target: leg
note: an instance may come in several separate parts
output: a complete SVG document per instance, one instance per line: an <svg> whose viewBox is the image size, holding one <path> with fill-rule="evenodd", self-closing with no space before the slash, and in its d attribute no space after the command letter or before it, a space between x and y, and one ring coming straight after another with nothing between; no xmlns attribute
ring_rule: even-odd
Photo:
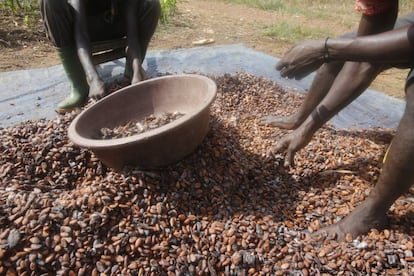
<svg viewBox="0 0 414 276"><path fill-rule="evenodd" d="M83 68L79 59L75 45L73 25L74 19L66 0L41 0L39 3L40 5L42 17L49 37L56 48L64 69L71 85L71 91L69 96L58 104L56 111L60 113L69 111L75 108L83 106L87 100L89 92L89 87Z"/></svg>
<svg viewBox="0 0 414 276"><path fill-rule="evenodd" d="M46 32L49 38L55 47L61 48L62 47L71 47L75 45L73 25L74 25L74 17L70 10L70 7L66 0L40 0L39 3L40 9Z"/></svg>
<svg viewBox="0 0 414 276"><path fill-rule="evenodd" d="M411 167L414 161L414 81L408 81L406 88L406 109L398 127L395 137L392 142L383 169L376 185L369 195L352 213L336 224L320 230L316 234L324 232L329 233L335 232L340 240L349 232L353 237L367 233L371 228L380 229L385 227L387 223L386 213L393 203L404 193L409 189L414 182L414 172Z"/></svg>
<svg viewBox="0 0 414 276"><path fill-rule="evenodd" d="M140 48L141 62L145 59L146 54L149 43L154 34L159 21L160 16L161 12L161 8L159 0L145 0L140 7L138 19L138 31L139 35L138 39Z"/></svg>
<svg viewBox="0 0 414 276"><path fill-rule="evenodd" d="M128 78L133 80L133 83L140 79L146 79L147 75L145 71L142 67L142 64L145 58L148 46L151 39L154 34L160 18L161 10L160 2L157 0L148 0L142 1L138 8L138 16L136 20L136 26L138 34L137 43L139 59L139 62L133 63L128 54L127 57L125 71L124 75Z"/></svg>

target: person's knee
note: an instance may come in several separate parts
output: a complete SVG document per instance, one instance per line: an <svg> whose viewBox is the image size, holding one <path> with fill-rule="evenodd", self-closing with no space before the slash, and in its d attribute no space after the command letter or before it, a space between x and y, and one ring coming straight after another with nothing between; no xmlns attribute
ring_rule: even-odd
<svg viewBox="0 0 414 276"><path fill-rule="evenodd" d="M143 29L145 33L152 33L155 29L157 25L159 19L161 15L161 5L159 0L147 0L142 2L142 4L139 8L139 15L138 22L139 26L143 26Z"/></svg>
<svg viewBox="0 0 414 276"><path fill-rule="evenodd" d="M162 10L161 9L161 5L159 0L147 0L147 3L148 1L150 5L156 9Z"/></svg>
<svg viewBox="0 0 414 276"><path fill-rule="evenodd" d="M145 2L146 8L149 12L150 11L153 17L159 18L161 13L161 5L159 0L146 0Z"/></svg>

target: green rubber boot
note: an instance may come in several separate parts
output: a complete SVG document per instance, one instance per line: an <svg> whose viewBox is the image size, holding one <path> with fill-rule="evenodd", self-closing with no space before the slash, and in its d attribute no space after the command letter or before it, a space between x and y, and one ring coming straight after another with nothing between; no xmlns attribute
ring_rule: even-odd
<svg viewBox="0 0 414 276"><path fill-rule="evenodd" d="M57 52L60 58L65 71L68 78L71 84L71 92L69 96L57 105L56 112L61 113L69 112L76 108L82 107L87 102L88 98L89 90L89 86L82 66L80 61L78 57L76 48L72 47L67 47L63 48L57 48Z"/></svg>

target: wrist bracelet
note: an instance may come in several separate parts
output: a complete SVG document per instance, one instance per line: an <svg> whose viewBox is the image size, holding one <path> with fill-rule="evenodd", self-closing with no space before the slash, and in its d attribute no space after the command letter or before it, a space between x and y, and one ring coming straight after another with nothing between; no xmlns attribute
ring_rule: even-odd
<svg viewBox="0 0 414 276"><path fill-rule="evenodd" d="M326 37L325 40L324 45L323 58L324 62L329 62L330 57L329 54L327 42L328 42L329 37Z"/></svg>

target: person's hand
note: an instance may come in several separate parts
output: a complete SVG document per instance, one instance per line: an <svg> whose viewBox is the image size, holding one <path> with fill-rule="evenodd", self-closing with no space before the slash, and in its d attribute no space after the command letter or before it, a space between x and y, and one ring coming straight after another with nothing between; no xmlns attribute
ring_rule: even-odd
<svg viewBox="0 0 414 276"><path fill-rule="evenodd" d="M285 167L294 166L294 157L295 153L306 146L312 138L312 134L306 133L300 127L286 135L270 150L269 155L275 155L279 153L285 153L284 164Z"/></svg>
<svg viewBox="0 0 414 276"><path fill-rule="evenodd" d="M300 79L304 77L310 73L316 70L326 61L327 55L325 48L325 40L308 40L300 43L291 48L284 56L276 65L276 69L279 70L282 77Z"/></svg>

